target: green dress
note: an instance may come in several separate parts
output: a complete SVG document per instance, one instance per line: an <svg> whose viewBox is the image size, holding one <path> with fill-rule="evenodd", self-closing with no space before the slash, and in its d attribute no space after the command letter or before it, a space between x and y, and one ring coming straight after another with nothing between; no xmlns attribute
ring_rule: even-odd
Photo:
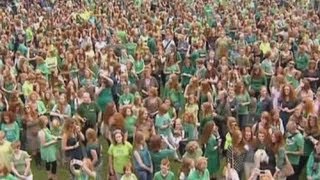
<svg viewBox="0 0 320 180"><path fill-rule="evenodd" d="M205 150L204 156L207 158L208 158L208 168L210 175L214 174L218 172L220 167L219 153L218 148L218 139L213 135L212 134L208 141L206 145Z"/></svg>
<svg viewBox="0 0 320 180"><path fill-rule="evenodd" d="M124 127L125 125L125 130L127 131L128 137L133 137L135 132L134 133L135 128L136 120L137 122L137 117L133 116L128 116L130 117L126 117L125 120Z"/></svg>
<svg viewBox="0 0 320 180"><path fill-rule="evenodd" d="M102 112L104 112L106 109L107 104L113 101L113 98L111 88L104 88L100 93L97 99L97 103Z"/></svg>
<svg viewBox="0 0 320 180"><path fill-rule="evenodd" d="M182 76L182 74L194 75L196 70L195 69L195 68L191 66L187 67L188 66L183 66L182 68L181 79L181 83L182 87L186 87L188 85L191 78L191 77L186 76Z"/></svg>
<svg viewBox="0 0 320 180"><path fill-rule="evenodd" d="M213 121L213 116L212 115L209 115L205 116L201 116L200 119L200 132L202 132L205 126L208 122Z"/></svg>
<svg viewBox="0 0 320 180"><path fill-rule="evenodd" d="M56 153L57 155L57 148L56 144L52 144L48 146L43 146L41 145L40 147L41 159L45 161L46 162L53 162L57 160ZM43 130L45 134L45 141L46 143L51 141L54 140L55 136L52 135L51 131L47 128L43 129Z"/></svg>

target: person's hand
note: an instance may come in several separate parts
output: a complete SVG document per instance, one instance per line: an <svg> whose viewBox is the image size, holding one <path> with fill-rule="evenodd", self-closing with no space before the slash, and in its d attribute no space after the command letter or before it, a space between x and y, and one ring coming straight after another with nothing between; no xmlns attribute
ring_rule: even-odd
<svg viewBox="0 0 320 180"><path fill-rule="evenodd" d="M287 155L292 153L288 151L285 151L285 152Z"/></svg>
<svg viewBox="0 0 320 180"><path fill-rule="evenodd" d="M310 176L307 176L307 180L312 180L314 179Z"/></svg>
<svg viewBox="0 0 320 180"><path fill-rule="evenodd" d="M282 111L289 112L289 109L286 107L282 109Z"/></svg>
<svg viewBox="0 0 320 180"><path fill-rule="evenodd" d="M79 133L81 132L81 130L80 126L76 126L76 132Z"/></svg>
<svg viewBox="0 0 320 180"><path fill-rule="evenodd" d="M270 177L272 177L271 171L269 170L264 170L266 175Z"/></svg>
<svg viewBox="0 0 320 180"><path fill-rule="evenodd" d="M217 116L217 113L214 112L212 113L213 117Z"/></svg>
<svg viewBox="0 0 320 180"><path fill-rule="evenodd" d="M80 145L80 143L78 141L73 147L73 149L75 149L79 147Z"/></svg>

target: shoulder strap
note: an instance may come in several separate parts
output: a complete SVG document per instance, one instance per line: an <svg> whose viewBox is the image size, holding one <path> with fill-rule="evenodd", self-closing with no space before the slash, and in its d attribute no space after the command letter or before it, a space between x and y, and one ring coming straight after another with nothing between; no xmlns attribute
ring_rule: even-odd
<svg viewBox="0 0 320 180"><path fill-rule="evenodd" d="M171 43L172 40L170 39L167 43L164 49L165 50L168 48Z"/></svg>

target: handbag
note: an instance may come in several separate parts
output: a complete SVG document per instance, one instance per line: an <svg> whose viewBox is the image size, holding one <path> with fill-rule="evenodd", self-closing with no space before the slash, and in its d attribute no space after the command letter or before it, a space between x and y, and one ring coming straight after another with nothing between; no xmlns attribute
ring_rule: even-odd
<svg viewBox="0 0 320 180"><path fill-rule="evenodd" d="M280 171L281 175L285 176L286 177L290 176L294 174L294 170L286 154L285 157L285 162L286 162L282 169Z"/></svg>

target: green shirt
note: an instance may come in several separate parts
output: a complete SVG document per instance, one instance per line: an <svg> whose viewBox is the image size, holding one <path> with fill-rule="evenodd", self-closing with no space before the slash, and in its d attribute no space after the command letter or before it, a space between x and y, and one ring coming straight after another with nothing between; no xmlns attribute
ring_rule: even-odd
<svg viewBox="0 0 320 180"><path fill-rule="evenodd" d="M79 107L77 111L78 114L83 118L87 119L87 122L92 125L95 125L97 121L99 110L100 112L100 109L96 103L82 103Z"/></svg>
<svg viewBox="0 0 320 180"><path fill-rule="evenodd" d="M133 104L134 102L134 95L131 93L127 93L129 94L122 94L119 99L119 104L122 105L126 105Z"/></svg>
<svg viewBox="0 0 320 180"><path fill-rule="evenodd" d="M171 132L171 129L169 128L163 128L164 125L169 125L171 123L171 119L170 118L169 113L167 113L163 115L157 114L155 120L155 126L158 134L166 136L169 136Z"/></svg>
<svg viewBox="0 0 320 180"><path fill-rule="evenodd" d="M125 125L125 130L127 131L128 135L128 137L133 137L136 123L137 119L137 117L133 116L128 116L130 117L126 117L125 120L124 127Z"/></svg>
<svg viewBox="0 0 320 180"><path fill-rule="evenodd" d="M175 150L169 149L164 149L157 152L150 151L151 159L152 159L153 167L155 172L160 171L160 166L162 158L163 159L169 158L173 158L175 154Z"/></svg>
<svg viewBox="0 0 320 180"><path fill-rule="evenodd" d="M307 69L309 64L309 56L305 53L303 54L298 54L296 58L295 57L295 61L297 69L303 71Z"/></svg>
<svg viewBox="0 0 320 180"><path fill-rule="evenodd" d="M113 158L113 166L116 173L124 174L123 168L130 162L133 148L131 144L128 142L123 143L125 144L116 144L118 145L113 144L112 143L108 150L108 155L112 156Z"/></svg>
<svg viewBox="0 0 320 180"><path fill-rule="evenodd" d="M240 115L245 115L249 113L249 108L248 110L249 104L247 105L240 105L243 103L250 103L250 97L248 93L244 93L244 94L237 95L236 98L236 99L239 104L239 106L237 110L239 112L236 112Z"/></svg>
<svg viewBox="0 0 320 180"><path fill-rule="evenodd" d="M156 40L155 39L150 37L148 40L147 44L151 53L154 54L155 54L157 49Z"/></svg>
<svg viewBox="0 0 320 180"><path fill-rule="evenodd" d="M141 74L144 70L145 67L144 60L135 60L133 64L134 66L135 71L137 74Z"/></svg>
<svg viewBox="0 0 320 180"><path fill-rule="evenodd" d="M124 31L118 31L117 34L118 38L122 41L120 42L123 43L123 44L127 42L127 33Z"/></svg>
<svg viewBox="0 0 320 180"><path fill-rule="evenodd" d="M12 122L14 123L7 124L3 123L2 125L1 123L1 132L2 130L5 134L6 140L10 141L8 142L13 142L19 140L20 138L20 128L17 122Z"/></svg>
<svg viewBox="0 0 320 180"><path fill-rule="evenodd" d="M286 142L286 151L293 152L299 151L304 149L304 138L302 134L301 133L297 133L292 135L291 134L287 137ZM300 155L297 155L287 154L288 158L292 165L298 165L300 160Z"/></svg>
<svg viewBox="0 0 320 180"><path fill-rule="evenodd" d="M46 113L47 111L47 110L44 103L42 102L44 101L38 101L36 102L37 104L37 110L39 115L42 115Z"/></svg>
<svg viewBox="0 0 320 180"><path fill-rule="evenodd" d="M267 80L265 76L261 76L263 77L255 78L251 77L250 80L250 88L256 92L259 92L262 86L267 86Z"/></svg>
<svg viewBox="0 0 320 180"><path fill-rule="evenodd" d="M128 43L127 42L126 47L128 54L134 57L136 53L137 45L136 43Z"/></svg>
<svg viewBox="0 0 320 180"><path fill-rule="evenodd" d="M164 175L160 172L162 171L159 171L155 173L153 180L175 180L175 177L173 172L169 171L167 175L166 176L162 176Z"/></svg>
<svg viewBox="0 0 320 180"><path fill-rule="evenodd" d="M27 152L23 151L20 151L20 153L21 153L19 158L16 158L15 155L13 155L11 161L14 165L15 169L17 170L19 174L23 175L25 171L26 167L26 160L28 160L28 158L31 162L31 158L30 156Z"/></svg>
<svg viewBox="0 0 320 180"><path fill-rule="evenodd" d="M27 56L28 50L28 48L23 44L19 44L17 51L18 51L24 55L25 56Z"/></svg>
<svg viewBox="0 0 320 180"><path fill-rule="evenodd" d="M263 60L261 64L261 67L263 71L269 74L272 74L273 72L272 62L269 60Z"/></svg>
<svg viewBox="0 0 320 180"><path fill-rule="evenodd" d="M210 178L209 172L207 168L203 174L202 174L197 170L192 170L189 174L187 180L209 180Z"/></svg>

